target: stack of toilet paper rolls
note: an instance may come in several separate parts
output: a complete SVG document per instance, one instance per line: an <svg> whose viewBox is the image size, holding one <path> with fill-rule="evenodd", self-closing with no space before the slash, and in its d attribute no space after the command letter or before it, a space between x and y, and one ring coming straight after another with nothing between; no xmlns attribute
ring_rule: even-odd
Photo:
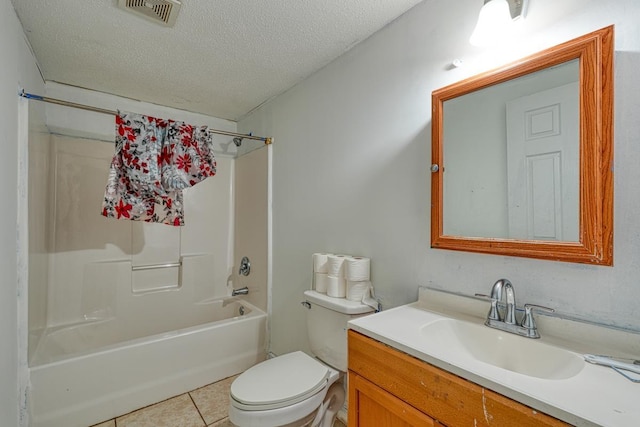
<svg viewBox="0 0 640 427"><path fill-rule="evenodd" d="M327 293L328 281L328 266L327 268L328 256L331 254L323 253L314 253L313 256L314 285L315 290L320 293Z"/></svg>
<svg viewBox="0 0 640 427"><path fill-rule="evenodd" d="M370 276L370 258L337 254L317 253L313 255L315 291L325 293L330 297L345 298L355 301L361 301L365 296L369 296L371 287Z"/></svg>
<svg viewBox="0 0 640 427"><path fill-rule="evenodd" d="M352 257L348 257L345 261L346 297L347 299L355 301L362 301L365 296L369 296L372 287L370 279L370 258L354 256Z"/></svg>

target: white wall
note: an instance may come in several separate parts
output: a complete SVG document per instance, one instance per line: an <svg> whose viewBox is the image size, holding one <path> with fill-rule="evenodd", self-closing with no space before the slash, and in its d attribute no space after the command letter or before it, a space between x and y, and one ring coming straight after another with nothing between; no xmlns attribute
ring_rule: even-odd
<svg viewBox="0 0 640 427"><path fill-rule="evenodd" d="M555 307L561 312L608 324L640 330L639 300L640 254L638 215L640 209L639 170L640 153L636 139L640 132L640 82L636 76L640 65L640 3L636 0L531 0L520 43L492 50L473 47L467 42L483 2L476 0L427 0L333 63L240 121L239 129L273 136L273 285L272 352L281 353L299 348L308 349L302 308L299 303L302 291L311 285L310 255L318 250L362 254L372 258L372 280L386 308L417 300L417 286L424 285L465 293L488 292L495 279L507 276L515 285L518 303L530 302ZM610 24L616 24L615 179L615 267L604 267L430 249L430 197L431 91L443 86ZM463 68L451 69L450 64L455 57L464 60Z"/></svg>
<svg viewBox="0 0 640 427"><path fill-rule="evenodd" d="M17 218L18 158L18 89L20 85L31 91L41 91L44 87L37 68L35 60L25 40L22 29L9 0L0 0L0 81L0 144L2 151L0 158L0 197L3 202L0 206L0 270L2 274L0 289L0 385L0 418L3 425L11 426L20 425L25 413L23 391L26 373L26 336L19 336L19 328L22 333L26 334L26 314L17 308L26 306L26 295L21 287L18 287L16 229ZM36 113L33 120L39 120Z"/></svg>

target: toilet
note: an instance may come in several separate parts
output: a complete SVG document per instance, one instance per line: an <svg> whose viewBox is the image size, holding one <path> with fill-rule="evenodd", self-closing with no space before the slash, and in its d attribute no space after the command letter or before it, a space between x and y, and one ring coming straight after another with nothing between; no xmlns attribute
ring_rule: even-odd
<svg viewBox="0 0 640 427"><path fill-rule="evenodd" d="M303 352L297 351L266 360L250 368L233 381L230 390L229 420L235 425L241 427L297 427L301 426L320 427L331 427L338 411L342 408L345 398L345 391L341 379L347 369L347 321L372 313L372 308L359 302L330 297L312 290L304 291L307 322L307 330L311 351L315 357L310 356Z"/></svg>

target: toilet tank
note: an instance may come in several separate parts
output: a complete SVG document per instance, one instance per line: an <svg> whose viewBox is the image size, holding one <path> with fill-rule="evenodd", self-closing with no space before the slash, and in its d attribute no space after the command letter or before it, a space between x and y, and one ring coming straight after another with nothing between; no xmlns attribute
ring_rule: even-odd
<svg viewBox="0 0 640 427"><path fill-rule="evenodd" d="M308 337L312 353L319 359L336 369L343 372L347 371L347 321L373 313L373 308L359 302L340 298L330 297L312 290L304 291L305 300L309 303L310 307L306 312Z"/></svg>

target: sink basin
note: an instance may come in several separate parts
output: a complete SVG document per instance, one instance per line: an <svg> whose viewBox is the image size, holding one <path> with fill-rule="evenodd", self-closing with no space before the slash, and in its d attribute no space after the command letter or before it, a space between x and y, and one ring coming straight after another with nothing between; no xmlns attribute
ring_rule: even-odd
<svg viewBox="0 0 640 427"><path fill-rule="evenodd" d="M426 324L421 327L420 333L429 343L448 350L457 357L469 357L481 362L524 375L550 380L557 380L570 378L578 374L583 368L585 363L582 357L572 352L532 339L497 330L486 326L450 318L445 318Z"/></svg>

